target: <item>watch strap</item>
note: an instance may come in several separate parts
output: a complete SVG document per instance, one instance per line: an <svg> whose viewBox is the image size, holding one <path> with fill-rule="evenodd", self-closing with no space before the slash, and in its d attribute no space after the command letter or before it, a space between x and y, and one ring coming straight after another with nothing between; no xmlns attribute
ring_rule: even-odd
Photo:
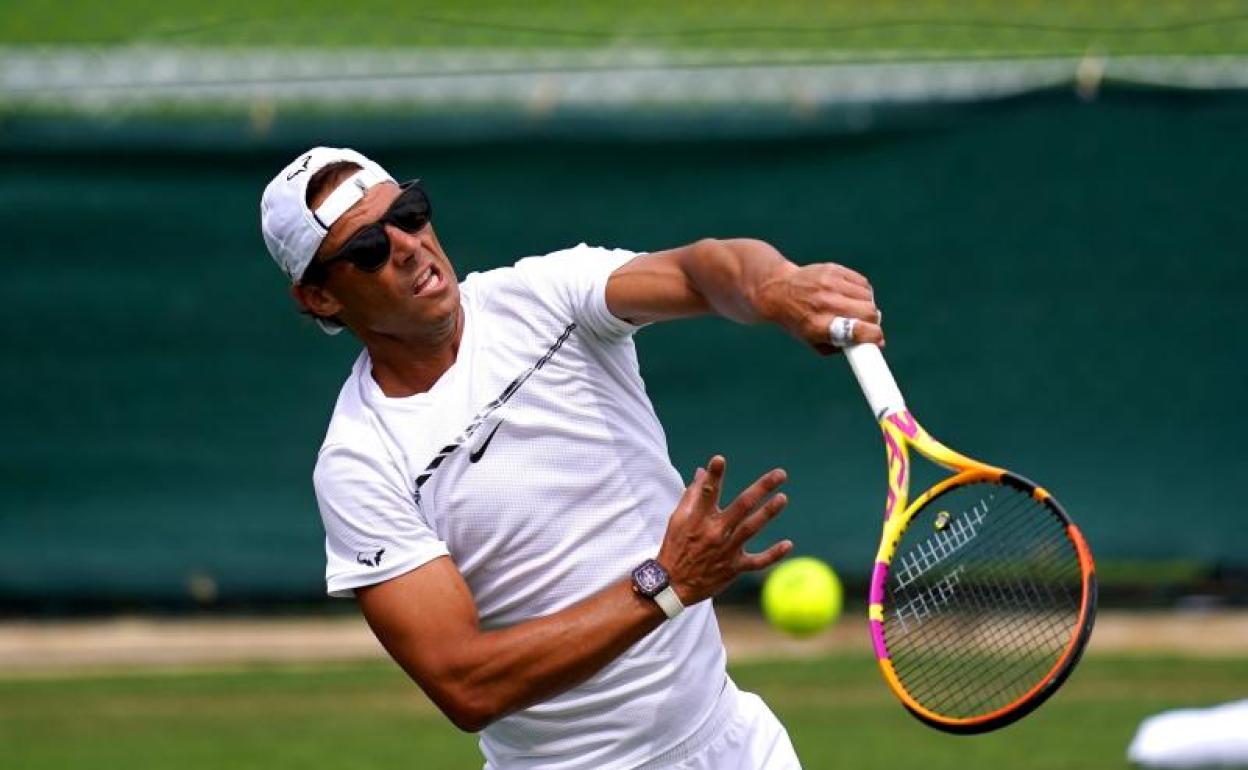
<svg viewBox="0 0 1248 770"><path fill-rule="evenodd" d="M685 608L674 589L669 585L653 597L654 601L658 604L669 620L675 618L683 612Z"/></svg>

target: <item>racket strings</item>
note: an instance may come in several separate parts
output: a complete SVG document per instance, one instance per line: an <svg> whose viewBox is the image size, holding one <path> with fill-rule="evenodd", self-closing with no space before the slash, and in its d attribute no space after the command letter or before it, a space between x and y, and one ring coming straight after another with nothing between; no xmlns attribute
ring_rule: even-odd
<svg viewBox="0 0 1248 770"><path fill-rule="evenodd" d="M1036 659L1030 667L1023 662L1002 657L994 661L979 652L960 656L929 656L925 659L913 661L913 665L899 665L899 677L914 687L914 682L922 678L925 682L923 689L929 692L943 693L950 702L960 694L952 689L957 683L966 683L966 668L973 665L975 674L982 683L996 682L995 690L989 685L981 684L974 703L962 703L968 713L960 713L955 716L970 716L992 710L999 696L1006 694L1020 681L1033 685L1046 673L1052 662L1046 658ZM998 635L1008 649L1015 650L1030 640L1015 630ZM921 692L919 699L927 705L932 705L933 698ZM955 709L949 705L942 704L943 714ZM1002 699L1000 706L1004 706L1015 698ZM1001 600L999 595L988 598L995 603ZM903 651L899 658L904 660L906 656ZM964 690L961 694L970 694Z"/></svg>
<svg viewBox="0 0 1248 770"><path fill-rule="evenodd" d="M1003 654L995 656L986 655L984 648L990 648L983 638L985 634L980 630L979 648L960 654L949 654L941 650L913 660L913 665L898 665L899 674L918 699L945 712L953 712L958 716L968 716L993 710L1010 702L1027 689L1015 687L1021 683L1029 687L1043 676L1051 663L1047 656L1029 661L1019 655L1019 649L1026 644L1037 642L1015 631L996 634L996 641ZM1001 601L1001 594L985 596L981 591L975 604ZM1052 647L1061 650L1065 628L1059 627ZM902 650L894 656L896 661L906 661L906 651ZM936 703L938 694L942 701ZM1011 688L1019 690L1011 694Z"/></svg>
<svg viewBox="0 0 1248 770"><path fill-rule="evenodd" d="M899 652L894 661L901 674L909 675L928 667L922 675L930 690L941 691L949 688L952 679L962 676L968 658L978 656L974 662L980 667L977 673L986 678L996 678L1001 672L997 670L1011 661L983 661L980 648L963 644L967 624L944 623L943 627L932 625L926 635L910 635L908 639L895 645ZM1007 575L995 574L995 582L981 581L966 584L963 608L969 605L980 615L996 612L1002 606L1016 606L1032 612L1043 612L1043 600L1035 586L1028 586ZM1011 649L1024 649L1032 641L1028 635L1036 629L1012 622L999 628L995 638ZM906 641L912 642L915 648L912 654L907 648ZM954 648L964 649L962 653L949 653ZM1053 592L1046 589L1047 596L1053 599ZM1059 626L1056 630L1060 634L1064 630Z"/></svg>
<svg viewBox="0 0 1248 770"><path fill-rule="evenodd" d="M929 502L910 524L893 560L898 572L890 578L885 613L885 638L897 677L910 695L927 709L952 718L967 718L995 712L1018 700L1040 682L1065 653L1074 634L1082 599L1082 576L1076 551L1061 521L1042 503L1015 487L983 482L955 488ZM933 528L933 521L944 518L944 528Z"/></svg>
<svg viewBox="0 0 1248 770"><path fill-rule="evenodd" d="M951 700L966 693L966 685L975 681L967 677L968 671L980 680L978 686L980 701L990 701L1010 688L1009 668L1019 669L1023 661L1019 660L1018 651L1033 641L1023 633L1028 630L1034 635L1038 629L1021 626L1012 617L1010 625L1001 625L994 634L986 634L982 628L969 631L979 637L969 644L959 640L968 633L964 617L961 624L925 624L937 630L937 634L927 634L928 646L922 648L923 653L913 658L913 665L900 665L900 674L916 689L915 683L921 679L927 682L927 689L934 692L945 692ZM966 587L963 606L950 608L965 614L968 607L978 611L1000 614L995 608L1008 604L1018 604L1035 613L1034 596L1019 587L1017 581L1006 576L994 585L982 579ZM1045 672L1019 670L1017 674L1024 676L1028 684ZM994 647L1013 654L1008 656L986 657L983 652ZM910 660L903 646L896 656L897 663ZM1055 646L1060 646L1064 629L1059 627ZM959 652L949 652L951 642L956 642ZM922 698L932 700L924 693L915 693ZM989 684L996 684L995 689L984 689ZM1047 661L1042 660L1037 665L1042 668Z"/></svg>
<svg viewBox="0 0 1248 770"><path fill-rule="evenodd" d="M1055 626L1052 613L1038 614L1044 609L1034 605L1039 592L1029 593L1009 576L996 576L1000 579L995 584L982 580L967 586L963 605L952 609L965 613L968 606L981 614L989 613L999 626L986 633L982 627L968 630L966 619L960 624L945 623L938 633L926 636L928 646L911 659L902 645L895 662L910 661L914 664L900 665L899 674L913 684L921 680L926 683L925 690L945 694L950 701L969 694L967 685L974 683L981 710L994 706L996 697L1007 694L1011 686L1020 679L1029 686L1047 671L1050 663L1045 655L1029 662L1018 654L1038 642L1044 648L1042 623L1047 622L1052 631L1050 648L1063 649L1067 627L1058 619ZM1030 625L1021 624L1012 615L1007 624L1001 624L999 608L1003 606L1017 606L1032 614ZM984 651L994 649L1009 655L985 656ZM971 644L961 639L969 633L973 635ZM922 698L931 699L924 693L915 693ZM974 703L963 703L967 707L975 707ZM962 651L950 653L951 648Z"/></svg>

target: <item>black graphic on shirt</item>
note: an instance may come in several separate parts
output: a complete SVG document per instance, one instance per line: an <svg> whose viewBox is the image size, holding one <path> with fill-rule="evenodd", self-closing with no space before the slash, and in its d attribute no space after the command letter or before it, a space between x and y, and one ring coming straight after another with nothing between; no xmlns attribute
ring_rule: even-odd
<svg viewBox="0 0 1248 770"><path fill-rule="evenodd" d="M471 437L490 415L509 400L537 370L543 367L563 345L576 327L576 323L570 323L543 356L528 369L515 378L498 396L481 410L455 440L441 449L415 481L415 501L420 504L420 489L442 463Z"/></svg>

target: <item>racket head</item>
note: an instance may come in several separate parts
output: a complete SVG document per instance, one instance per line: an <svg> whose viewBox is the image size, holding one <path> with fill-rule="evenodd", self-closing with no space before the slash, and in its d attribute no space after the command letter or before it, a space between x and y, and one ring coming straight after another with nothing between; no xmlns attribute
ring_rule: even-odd
<svg viewBox="0 0 1248 770"><path fill-rule="evenodd" d="M1096 605L1096 578L1092 556L1083 537L1059 502L1044 489L1016 474L985 466L968 467L925 492L889 523L872 578L870 593L870 621L875 653L888 686L912 714L930 726L952 733L969 734L986 732L1006 726L1036 709L1060 687L1078 662L1092 630Z"/></svg>

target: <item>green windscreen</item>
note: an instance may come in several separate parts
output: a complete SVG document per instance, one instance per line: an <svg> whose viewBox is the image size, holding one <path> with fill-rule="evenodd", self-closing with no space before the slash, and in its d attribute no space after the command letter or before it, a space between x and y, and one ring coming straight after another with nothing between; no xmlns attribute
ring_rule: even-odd
<svg viewBox="0 0 1248 770"><path fill-rule="evenodd" d="M438 231L461 276L580 242L651 251L707 236L764 238L798 262L838 260L869 275L886 318L887 356L913 410L931 433L962 452L1013 469L1052 490L1081 525L1098 558L1243 563L1248 532L1226 483L1242 473L1245 418L1235 404L1248 370L1244 322L1248 94L1109 89L1087 103L1064 89L993 101L765 113L724 108L694 113L405 115L376 113L360 119L279 116L260 127L245 118L136 120L12 117L0 127L0 201L4 243L0 301L6 367L0 383L0 601L52 607L88 602L311 599L323 593L322 537L309 477L333 401L357 349L349 335L328 339L297 314L259 236L258 199L268 177L309 144L355 145L402 177L422 177L435 203ZM764 537L793 537L799 552L823 557L847 574L865 571L874 554L884 493L884 457L878 431L843 360L819 357L775 329L703 319L647 327L636 337L644 375L682 475L718 451L729 458L729 487L737 489L774 464L789 469L792 503Z"/></svg>

